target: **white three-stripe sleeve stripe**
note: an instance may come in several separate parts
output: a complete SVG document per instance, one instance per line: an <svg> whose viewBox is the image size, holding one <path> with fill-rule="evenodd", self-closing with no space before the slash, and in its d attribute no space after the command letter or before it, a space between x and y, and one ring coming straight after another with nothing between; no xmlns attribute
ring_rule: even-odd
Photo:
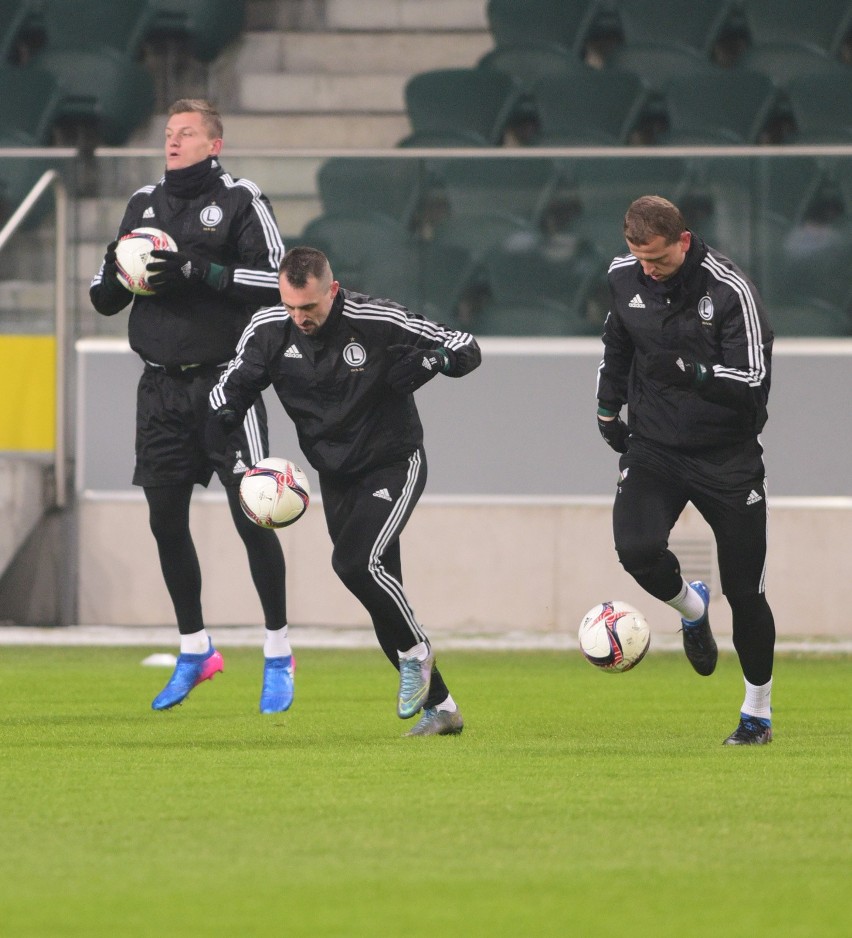
<svg viewBox="0 0 852 938"><path fill-rule="evenodd" d="M215 410L222 407L226 402L222 389L233 371L238 370L242 362L242 354L248 341L253 337L258 326L268 322L273 322L290 317L282 307L272 307L258 311L251 319L238 342L234 357L225 370L210 394L210 401Z"/></svg>
<svg viewBox="0 0 852 938"><path fill-rule="evenodd" d="M398 308L372 303L355 303L347 299L343 312L345 316L355 319L377 320L390 322L413 333L421 335L435 341L441 341L447 348L454 349L471 344L473 338L471 334L448 330L429 320L413 318Z"/></svg>
<svg viewBox="0 0 852 938"><path fill-rule="evenodd" d="M731 287L739 298L744 320L744 325L748 342L749 372L718 366L714 366L714 374L720 377L747 382L754 386L760 385L766 374L766 365L762 341L762 329L754 296L748 284L741 276L725 267L708 254L702 263L717 279Z"/></svg>
<svg viewBox="0 0 852 938"><path fill-rule="evenodd" d="M409 469L402 492L370 552L369 567L371 575L376 582L391 598L402 614L414 637L414 644L426 640L426 635L416 619L414 613L405 596L401 583L389 574L381 561L381 557L390 541L399 536L398 526L410 504L417 479L422 469L422 460L419 452L415 452L409 459Z"/></svg>
<svg viewBox="0 0 852 938"><path fill-rule="evenodd" d="M277 271L284 253L284 246L272 214L267 204L263 199L261 191L254 183L244 179L236 180L226 172L222 178L226 186L230 188L237 186L245 188L253 195L252 207L258 218L265 238L270 265L274 270L277 283ZM241 270L241 274L249 274L253 271ZM235 273L235 280L239 279ZM251 282L241 280L238 282Z"/></svg>

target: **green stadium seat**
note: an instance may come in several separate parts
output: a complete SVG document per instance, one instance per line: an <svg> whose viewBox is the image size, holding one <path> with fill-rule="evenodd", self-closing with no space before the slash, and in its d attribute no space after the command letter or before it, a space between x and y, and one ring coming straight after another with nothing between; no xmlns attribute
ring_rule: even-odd
<svg viewBox="0 0 852 938"><path fill-rule="evenodd" d="M579 59L556 43L548 42L519 41L497 47L480 58L477 67L501 71L514 77L520 84L529 89L540 79L549 74L556 72L572 71L578 65Z"/></svg>
<svg viewBox="0 0 852 938"><path fill-rule="evenodd" d="M813 144L852 144L852 69L846 68L846 73L838 78L835 74L826 72L797 75L786 83L786 89L796 129L795 142Z"/></svg>
<svg viewBox="0 0 852 938"><path fill-rule="evenodd" d="M0 146L40 146L50 144L52 127L58 114L60 95L58 83L52 74L36 66L0 66Z"/></svg>
<svg viewBox="0 0 852 938"><path fill-rule="evenodd" d="M16 57L16 48L34 8L33 0L0 0L0 65L13 61Z"/></svg>
<svg viewBox="0 0 852 938"><path fill-rule="evenodd" d="M503 211L491 210L478 212L451 214L435 226L434 233L435 243L447 246L451 246L468 251L474 261L478 261L488 253L502 245L517 239L533 239L536 235L536 230L528 220Z"/></svg>
<svg viewBox="0 0 852 938"><path fill-rule="evenodd" d="M559 180L559 170L555 161L547 158L508 155L494 158L447 160L435 168L435 174L441 182L451 212L458 214L480 213L497 210L534 223L547 205Z"/></svg>
<svg viewBox="0 0 852 938"><path fill-rule="evenodd" d="M743 8L752 43L755 47L778 43L816 47L831 56L837 56L852 31L852 5L846 0L747 0Z"/></svg>
<svg viewBox="0 0 852 938"><path fill-rule="evenodd" d="M441 135L457 136L460 141L467 139L484 141L488 145L496 146L501 144L506 129L522 98L522 88L512 77L501 72L475 68L432 70L414 75L407 83L405 89L406 108L414 136L426 141L431 135L440 140ZM407 138L404 145L416 145ZM417 145L435 145L428 143L416 143Z"/></svg>
<svg viewBox="0 0 852 938"><path fill-rule="evenodd" d="M852 82L849 67L841 64L838 60L816 46L807 46L803 44L781 43L754 46L745 53L741 64L745 67L766 75L782 88L793 78L797 76L823 72L836 75L838 82Z"/></svg>
<svg viewBox="0 0 852 938"><path fill-rule="evenodd" d="M415 215L426 183L423 162L417 159L352 157L341 156L328 159L317 171L317 187L325 213L339 212L377 211L389 216L407 226Z"/></svg>
<svg viewBox="0 0 852 938"><path fill-rule="evenodd" d="M536 82L532 91L540 123L540 133L537 142L543 146L623 145L634 141L634 137L642 132L643 121L647 116L647 106L650 100L650 89L641 77L633 73L610 69L596 69L580 64L573 71L548 75Z"/></svg>
<svg viewBox="0 0 852 938"><path fill-rule="evenodd" d="M776 336L791 337L845 337L852 336L852 322L848 311L834 304L808 296L786 297L786 302L773 304L770 314L771 323Z"/></svg>
<svg viewBox="0 0 852 938"><path fill-rule="evenodd" d="M764 75L741 67L727 68L711 67L704 72L672 77L665 83L664 91L669 124L668 132L661 142L672 145L753 144L772 142L773 124L779 114L779 92L772 80Z"/></svg>
<svg viewBox="0 0 852 938"><path fill-rule="evenodd" d="M704 58L710 59L717 44L723 37L728 26L734 19L737 7L734 0L693 0L685 7L683 0L617 0L615 6L621 25L625 47L654 46L678 48L697 53Z"/></svg>
<svg viewBox="0 0 852 938"><path fill-rule="evenodd" d="M153 40L161 37L185 42L191 55L203 62L212 62L227 45L239 37L244 27L245 19L245 0L147 0L154 10L149 35Z"/></svg>
<svg viewBox="0 0 852 938"><path fill-rule="evenodd" d="M410 238L405 228L398 220L376 211L350 212L341 211L324 214L310 221L302 231L300 243L323 251L328 257L335 276L346 288L376 296L392 298L399 297L407 286L406 275L410 261Z"/></svg>
<svg viewBox="0 0 852 938"><path fill-rule="evenodd" d="M111 0L90 0L75 7L72 16L64 0L43 0L40 21L44 29L45 47L35 58L35 64L54 75L60 87L59 119L76 127L86 123L95 128L100 142L112 145L122 144L138 124L147 118L154 106L154 84L150 73L135 61L151 21L151 10L145 1L131 4L117 4Z"/></svg>
<svg viewBox="0 0 852 938"><path fill-rule="evenodd" d="M582 57L583 51L598 18L605 10L606 5L597 0L489 0L486 11L490 31L497 47L522 42L535 42L554 43L562 47L575 58Z"/></svg>
<svg viewBox="0 0 852 938"><path fill-rule="evenodd" d="M577 196L580 208L580 214L575 225L575 231L598 247L608 259L627 251L622 232L624 215L631 202L643 195L655 194L668 198L678 204L686 189L688 165L684 158L668 157L664 154L648 158L629 156L607 159L585 159L577 161L575 171Z"/></svg>
<svg viewBox="0 0 852 938"><path fill-rule="evenodd" d="M520 302L501 303L497 302L487 304L477 314L471 327L477 335L504 336L539 336L562 337L600 335L602 331L601 327L577 315L566 302L542 297L532 297Z"/></svg>

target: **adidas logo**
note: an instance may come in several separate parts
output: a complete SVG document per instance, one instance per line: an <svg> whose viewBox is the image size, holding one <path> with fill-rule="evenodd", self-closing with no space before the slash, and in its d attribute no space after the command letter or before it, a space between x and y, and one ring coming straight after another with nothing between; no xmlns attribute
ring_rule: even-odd
<svg viewBox="0 0 852 938"><path fill-rule="evenodd" d="M424 356L422 360L422 366L429 371L431 371L433 367L433 363L428 356Z"/></svg>
<svg viewBox="0 0 852 938"><path fill-rule="evenodd" d="M638 293L629 301L628 306L632 308L646 308L644 303L641 298Z"/></svg>
<svg viewBox="0 0 852 938"><path fill-rule="evenodd" d="M295 344L293 344L284 352L284 357L296 359L302 359L303 356Z"/></svg>
<svg viewBox="0 0 852 938"><path fill-rule="evenodd" d="M144 212L142 216L143 219L150 219L155 217L155 213L152 207L150 205Z"/></svg>
<svg viewBox="0 0 852 938"><path fill-rule="evenodd" d="M374 492L372 496L388 501L392 501L392 499L387 488L383 488Z"/></svg>
<svg viewBox="0 0 852 938"><path fill-rule="evenodd" d="M233 474L239 474L247 472L247 467L241 458L238 456L232 470Z"/></svg>
<svg viewBox="0 0 852 938"><path fill-rule="evenodd" d="M759 502L763 500L761 495L752 489L747 498L746 503L747 506L750 506Z"/></svg>

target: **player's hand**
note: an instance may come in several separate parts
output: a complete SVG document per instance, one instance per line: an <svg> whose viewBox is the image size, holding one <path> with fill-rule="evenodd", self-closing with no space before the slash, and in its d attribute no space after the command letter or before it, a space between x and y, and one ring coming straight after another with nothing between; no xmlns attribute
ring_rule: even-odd
<svg viewBox="0 0 852 938"><path fill-rule="evenodd" d="M709 373L708 366L694 360L688 359L676 353L656 352L645 356L645 371L648 376L664 384L685 387L697 387L706 381Z"/></svg>
<svg viewBox="0 0 852 938"><path fill-rule="evenodd" d="M116 249L118 242L117 239L108 244L104 257L103 262L102 283L107 285L111 290L114 286L126 291L123 283L118 279Z"/></svg>
<svg viewBox="0 0 852 938"><path fill-rule="evenodd" d="M205 439L208 451L213 452L223 452L227 447L227 438L233 430L240 426L241 420L233 408L225 406L216 410L209 410L205 428Z"/></svg>
<svg viewBox="0 0 852 938"><path fill-rule="evenodd" d="M412 393L441 372L447 373L453 366L453 352L442 347L426 350L404 345L393 345L388 347L388 352L391 356L398 355L397 359L389 368L386 379L391 388L398 393Z"/></svg>
<svg viewBox="0 0 852 938"><path fill-rule="evenodd" d="M208 274L209 266L180 251L158 250L152 250L151 255L155 260L146 265L147 272L151 275L148 279L149 286L157 293L165 293L188 284L203 282Z"/></svg>
<svg viewBox="0 0 852 938"><path fill-rule="evenodd" d="M598 428L601 435L605 442L614 450L619 453L626 453L628 448L629 429L619 415L607 420L598 415L597 420Z"/></svg>

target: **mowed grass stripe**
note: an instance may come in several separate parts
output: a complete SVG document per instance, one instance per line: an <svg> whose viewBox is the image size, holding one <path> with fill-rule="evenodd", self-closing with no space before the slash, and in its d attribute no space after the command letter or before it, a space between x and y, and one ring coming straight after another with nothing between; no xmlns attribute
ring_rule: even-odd
<svg viewBox="0 0 852 938"><path fill-rule="evenodd" d="M257 711L261 669L260 650L225 650L225 673L197 687L182 708L153 714L149 703L168 677L168 670L140 667L143 648L3 648L0 664L0 936L198 935L379 936L625 935L848 935L850 723L849 656L780 656L776 668L775 743L750 750L720 746L735 724L743 684L734 657L724 654L713 678L699 678L680 655L650 655L633 673L599 674L576 653L447 653L438 659L468 723L461 738L405 739L394 709L396 677L379 651L304 651L299 654L296 703L288 714L262 717Z"/></svg>

